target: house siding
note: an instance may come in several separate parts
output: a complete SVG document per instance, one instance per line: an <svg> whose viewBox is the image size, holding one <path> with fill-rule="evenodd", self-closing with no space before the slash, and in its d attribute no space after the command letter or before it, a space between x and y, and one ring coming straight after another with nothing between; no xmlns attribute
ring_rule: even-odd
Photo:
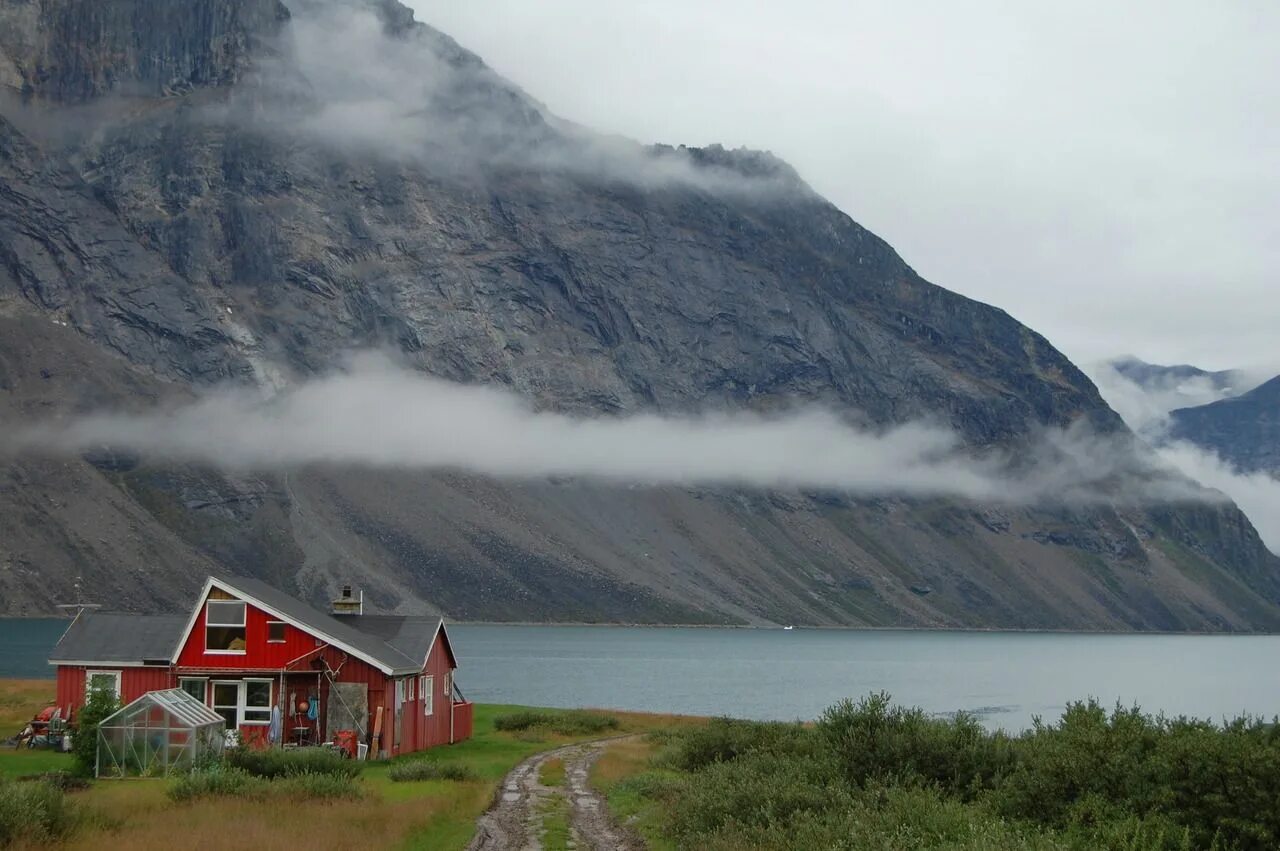
<svg viewBox="0 0 1280 851"><path fill-rule="evenodd" d="M177 687L183 677L198 677L210 680L272 679L272 705L283 706L283 736L288 741L294 728L306 726L313 730L312 741L327 741L338 731L326 729L332 681L363 684L367 688L368 711L361 741L371 742L377 709L383 710L379 751L392 756L465 739L470 735L469 711L464 733L458 726L458 711L444 693L446 676L457 666L445 633L439 630L421 673L407 678L412 686L396 721L395 680L375 666L340 649L318 641L314 633L285 621L283 641L268 641L268 622L281 620L246 601L245 646L243 653L207 652L205 648L206 597L201 599L184 643L173 666L124 667L106 663L88 666L60 665L57 670L57 701L69 718L84 704L87 671L121 671L121 700L128 702L152 690ZM297 703L314 693L320 698L320 716L313 724L297 711ZM419 691L419 675L432 676L434 713L426 717ZM244 724L239 728L246 743L265 744L266 725ZM215 598L228 599L220 590Z"/></svg>
<svg viewBox="0 0 1280 851"><path fill-rule="evenodd" d="M56 700L65 717L74 719L75 715L87 699L86 686L88 671L117 671L121 672L120 687L120 698L123 703L127 703L150 691L172 688L177 685L172 668L155 666L139 667L114 667L107 663L90 666L58 666L56 681Z"/></svg>

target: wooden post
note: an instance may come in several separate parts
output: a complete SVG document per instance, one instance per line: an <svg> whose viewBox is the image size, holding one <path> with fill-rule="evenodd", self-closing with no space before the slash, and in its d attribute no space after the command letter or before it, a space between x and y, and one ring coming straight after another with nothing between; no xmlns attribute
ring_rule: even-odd
<svg viewBox="0 0 1280 851"><path fill-rule="evenodd" d="M376 711L370 748L376 757L380 755L380 743L383 724L383 717L384 707L379 705Z"/></svg>

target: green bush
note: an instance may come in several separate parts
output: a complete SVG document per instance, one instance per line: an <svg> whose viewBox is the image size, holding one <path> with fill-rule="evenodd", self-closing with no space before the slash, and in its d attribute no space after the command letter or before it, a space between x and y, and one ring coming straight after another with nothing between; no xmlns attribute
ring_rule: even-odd
<svg viewBox="0 0 1280 851"><path fill-rule="evenodd" d="M270 794L300 799L328 800L333 799L353 799L361 797L361 791L354 777L342 774L305 772L280 778L270 782L269 789Z"/></svg>
<svg viewBox="0 0 1280 851"><path fill-rule="evenodd" d="M21 781L34 781L43 782L63 792L87 790L92 784L90 780L85 777L63 770L57 770L37 774L20 776Z"/></svg>
<svg viewBox="0 0 1280 851"><path fill-rule="evenodd" d="M69 835L79 826L81 819L78 811L65 797L64 793L47 782L17 782L0 777L0 847L5 847L19 840L38 842L57 840Z"/></svg>
<svg viewBox="0 0 1280 851"><path fill-rule="evenodd" d="M798 751L812 753L817 744L810 732L798 723L750 722L718 717L704 726L692 728L670 737L660 752L658 763L683 771L694 771L716 763L730 761L743 754L764 752L776 755Z"/></svg>
<svg viewBox="0 0 1280 851"><path fill-rule="evenodd" d="M1280 848L1280 732L1274 724L1240 718L1221 727L1199 720L1152 718L1135 709L1117 708L1109 713L1093 701L1070 705L1057 725L1038 724L1018 740L1017 766L992 794L992 804L1004 815L1055 827L1073 828L1134 820L1168 825L1169 847L1179 847L1182 832L1189 835L1192 848L1208 848L1217 843L1224 848L1253 851Z"/></svg>
<svg viewBox="0 0 1280 851"><path fill-rule="evenodd" d="M227 752L226 761L227 765L241 770L252 776L271 779L307 774L327 774L351 778L359 776L363 767L363 763L348 758L334 750L323 748L300 748L287 750L278 748L258 749L239 747Z"/></svg>
<svg viewBox="0 0 1280 851"><path fill-rule="evenodd" d="M224 767L193 771L180 777L169 787L168 794L172 800L182 802L207 797L255 797L265 794L267 782L241 769Z"/></svg>
<svg viewBox="0 0 1280 851"><path fill-rule="evenodd" d="M619 721L615 716L582 710L560 711L538 710L522 710L496 716L494 720L494 728L500 731L518 732L537 729L565 735L595 734L619 728Z"/></svg>
<svg viewBox="0 0 1280 851"><path fill-rule="evenodd" d="M652 762L658 769L621 782L609 795L629 797L628 809L654 808L667 838L681 847L791 851L810 848L891 851L920 848L959 851L1030 849L1073 851L1258 851L1280 848L1280 725L1246 718L1219 725L1201 721L1144 716L1137 708L1107 711L1094 702L1071 704L1057 724L1040 724L1018 737L986 732L973 718L935 719L918 710L892 706L887 696L879 693L856 703L847 700L829 709L815 726L716 720L703 727L669 731L650 739L661 747Z"/></svg>
<svg viewBox="0 0 1280 851"><path fill-rule="evenodd" d="M388 771L389 779L396 782L403 782L433 780L466 781L479 779L477 773L469 766L458 763L441 763L425 759L417 759L395 762Z"/></svg>
<svg viewBox="0 0 1280 851"><path fill-rule="evenodd" d="M101 689L91 690L84 705L75 716L75 725L72 735L71 748L78 774L94 777L97 757L98 737L98 729L100 722L115 712L120 708L120 703L111 692Z"/></svg>
<svg viewBox="0 0 1280 851"><path fill-rule="evenodd" d="M994 784L1014 766L1015 748L1006 735L987 733L973 716L961 714L951 719L931 718L918 708L909 709L892 705L887 694L878 692L855 703L847 699L825 711L817 727L847 781L856 786L896 779L900 782L935 786L970 799Z"/></svg>
<svg viewBox="0 0 1280 851"><path fill-rule="evenodd" d="M263 799L276 796L300 799L331 799L360 797L361 793L354 775L303 771L278 775L272 779L256 776L241 768L233 767L216 768L193 771L177 779L169 789L168 794L173 801L183 802L208 797L229 797Z"/></svg>

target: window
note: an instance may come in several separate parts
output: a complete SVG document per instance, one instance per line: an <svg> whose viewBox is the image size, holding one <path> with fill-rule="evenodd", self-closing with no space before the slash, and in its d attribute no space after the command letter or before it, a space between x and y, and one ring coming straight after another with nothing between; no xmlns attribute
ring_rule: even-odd
<svg viewBox="0 0 1280 851"><path fill-rule="evenodd" d="M285 631L286 623L277 621L267 621L267 639L268 643L285 643Z"/></svg>
<svg viewBox="0 0 1280 851"><path fill-rule="evenodd" d="M115 699L120 699L120 691L121 671L87 671L86 676L86 697L92 692L101 690L110 693Z"/></svg>
<svg viewBox="0 0 1280 851"><path fill-rule="evenodd" d="M395 699L397 708L403 705L407 699L407 685L412 681L405 678L395 679Z"/></svg>
<svg viewBox="0 0 1280 851"><path fill-rule="evenodd" d="M216 653L244 653L246 646L246 604L241 601L210 600L206 605L206 651Z"/></svg>
<svg viewBox="0 0 1280 851"><path fill-rule="evenodd" d="M272 681L264 679L237 681L213 681L212 686L212 708L226 720L228 730L241 726L266 725L270 723L272 708Z"/></svg>
<svg viewBox="0 0 1280 851"><path fill-rule="evenodd" d="M421 676L419 679L419 698L423 704L423 711L424 715L429 716L433 714L433 692L434 680L433 676Z"/></svg>
<svg viewBox="0 0 1280 851"><path fill-rule="evenodd" d="M181 678L178 685L181 689L194 697L202 703L206 703L207 683L207 678Z"/></svg>
<svg viewBox="0 0 1280 851"><path fill-rule="evenodd" d="M242 702L242 723L251 725L258 724L269 724L271 717L271 680L245 680L244 685L244 698Z"/></svg>
<svg viewBox="0 0 1280 851"><path fill-rule="evenodd" d="M241 683L234 681L214 681L212 685L212 707L214 711L225 719L228 730L236 729L238 725L239 696Z"/></svg>
<svg viewBox="0 0 1280 851"><path fill-rule="evenodd" d="M450 671L444 675L443 686L443 693L446 698L450 697L452 693L452 672Z"/></svg>

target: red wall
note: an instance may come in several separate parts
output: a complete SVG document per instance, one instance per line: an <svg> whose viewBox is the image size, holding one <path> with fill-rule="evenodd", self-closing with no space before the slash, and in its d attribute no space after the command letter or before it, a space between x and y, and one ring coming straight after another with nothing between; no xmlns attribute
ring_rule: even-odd
<svg viewBox="0 0 1280 851"><path fill-rule="evenodd" d="M150 691L177 687L176 678L169 667L133 667L113 668L108 665L89 667L76 666L61 666L57 667L56 695L57 705L62 708L64 717L73 718L86 699L86 677L88 671L110 671L117 670L121 672L121 698L123 703L127 703Z"/></svg>
<svg viewBox="0 0 1280 851"><path fill-rule="evenodd" d="M316 650L317 644L314 636L290 624L285 625L285 639L283 643L267 643L267 623L276 619L246 603L246 651L242 653L205 653L205 608L202 603L188 642L179 655L178 665L185 668L218 669L279 670L304 655ZM305 666L313 656L307 656L300 664Z"/></svg>
<svg viewBox="0 0 1280 851"><path fill-rule="evenodd" d="M433 715L424 714L425 703L418 693L422 682L415 676L410 696L404 707L405 718L404 737L401 743L400 754L450 743L451 698L445 695L445 678L454 666L443 634L438 634L422 673L433 677ZM452 741L460 741L468 736L459 735L456 723L452 732Z"/></svg>

